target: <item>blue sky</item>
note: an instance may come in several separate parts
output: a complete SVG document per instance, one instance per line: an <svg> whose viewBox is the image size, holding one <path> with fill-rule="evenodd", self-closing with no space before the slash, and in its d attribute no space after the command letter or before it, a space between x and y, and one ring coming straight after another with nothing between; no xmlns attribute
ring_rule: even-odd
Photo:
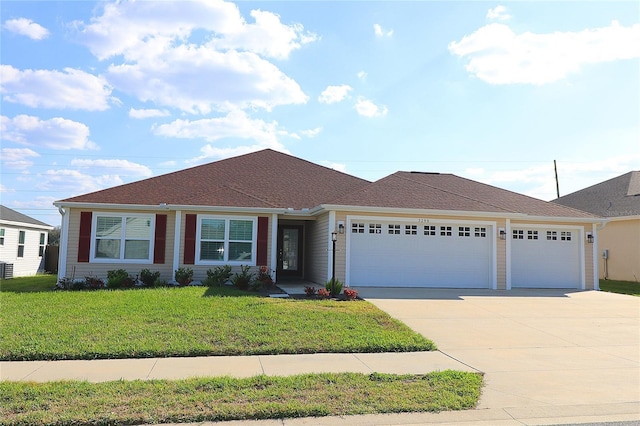
<svg viewBox="0 0 640 426"><path fill-rule="evenodd" d="M124 1L112 2L3 1L0 5L1 204L53 225L61 223L53 201L265 148L271 148L374 181L398 170L451 173L546 200L555 199L553 160L557 160L561 196L640 167L640 4L636 2L312 2Z"/></svg>

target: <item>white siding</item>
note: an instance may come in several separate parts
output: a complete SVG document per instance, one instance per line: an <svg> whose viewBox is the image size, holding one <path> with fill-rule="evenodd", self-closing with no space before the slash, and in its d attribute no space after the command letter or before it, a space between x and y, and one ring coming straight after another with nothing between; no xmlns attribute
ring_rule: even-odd
<svg viewBox="0 0 640 426"><path fill-rule="evenodd" d="M44 257L40 255L40 237L44 232L44 247L48 241L48 230L40 229L33 229L29 225L19 226L0 224L0 228L5 229L4 244L0 246L0 261L9 264L13 264L13 277L27 276L31 276L44 272ZM24 231L25 235L24 250L23 257L18 257L18 244L20 231Z"/></svg>

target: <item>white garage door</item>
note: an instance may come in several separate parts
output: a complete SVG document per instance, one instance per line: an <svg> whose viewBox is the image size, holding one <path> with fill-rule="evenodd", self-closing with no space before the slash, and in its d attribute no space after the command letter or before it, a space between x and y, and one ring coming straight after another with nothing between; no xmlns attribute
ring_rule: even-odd
<svg viewBox="0 0 640 426"><path fill-rule="evenodd" d="M349 284L353 286L439 287L456 288L490 288L493 280L492 243L493 227L485 225L433 224L409 224L398 221L362 221L351 221L350 232Z"/></svg>
<svg viewBox="0 0 640 426"><path fill-rule="evenodd" d="M580 241L579 232L574 229L553 229L518 227L512 228L511 253L511 276L512 288L580 288L581 284Z"/></svg>

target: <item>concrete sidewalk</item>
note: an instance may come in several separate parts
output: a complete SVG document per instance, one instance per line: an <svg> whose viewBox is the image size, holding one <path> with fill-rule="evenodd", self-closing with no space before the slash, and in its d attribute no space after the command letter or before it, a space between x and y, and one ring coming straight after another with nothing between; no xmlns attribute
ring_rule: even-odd
<svg viewBox="0 0 640 426"><path fill-rule="evenodd" d="M35 361L0 361L0 380L41 382L61 380L84 380L92 382L123 380L178 379L182 378L216 376L249 377L258 375L283 376L309 373L338 372L356 372L368 374L374 372L397 374L420 374L435 371L450 369L475 372L476 370L438 351L431 352L338 354L328 353L313 354L206 357L123 359L93 360Z"/></svg>

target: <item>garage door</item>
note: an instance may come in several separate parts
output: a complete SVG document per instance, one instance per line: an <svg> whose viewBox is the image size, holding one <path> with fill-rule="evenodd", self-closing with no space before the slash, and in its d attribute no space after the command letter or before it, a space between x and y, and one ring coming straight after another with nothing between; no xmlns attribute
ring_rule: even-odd
<svg viewBox="0 0 640 426"><path fill-rule="evenodd" d="M362 221L351 221L350 227L349 284L355 286L437 287L458 288L490 288L493 280L492 243L493 227L485 225L439 223L435 224L409 224L398 221Z"/></svg>
<svg viewBox="0 0 640 426"><path fill-rule="evenodd" d="M579 233L576 229L554 229L515 227L512 230L511 253L511 283L512 288L581 288L581 283L580 240Z"/></svg>

